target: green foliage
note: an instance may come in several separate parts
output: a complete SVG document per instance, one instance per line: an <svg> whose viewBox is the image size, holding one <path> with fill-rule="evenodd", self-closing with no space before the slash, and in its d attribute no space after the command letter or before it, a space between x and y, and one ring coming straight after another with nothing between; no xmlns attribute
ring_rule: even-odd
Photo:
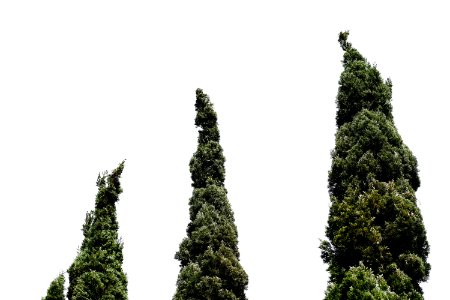
<svg viewBox="0 0 450 300"><path fill-rule="evenodd" d="M44 300L64 300L65 298L64 291L64 287L65 279L63 274L60 274L59 276L52 281L47 291L47 296L41 299Z"/></svg>
<svg viewBox="0 0 450 300"><path fill-rule="evenodd" d="M403 142L394 125L383 113L371 111L364 109L356 114L352 120L342 125L339 129L336 135L336 143L335 148L332 153L332 166L329 175L329 185L330 193L341 200L349 187L357 188L363 191L367 189L371 181L378 180L386 182L391 181L395 181L401 178L407 179L415 191L420 185L417 167L417 163L416 159L408 148Z"/></svg>
<svg viewBox="0 0 450 300"><path fill-rule="evenodd" d="M348 32L340 33L339 41L344 51L344 70L341 77L337 100L337 123L336 144L332 154L332 165L329 175L329 189L331 204L326 232L327 240L321 242L322 260L327 263L330 274L330 283L327 294L328 299L422 299L422 292L419 283L428 279L430 268L427 259L429 248L421 215L414 193L420 185L416 159L402 140L394 125L391 110L391 82L384 82L375 67L371 66L347 40ZM362 264L372 271L375 278L381 278L399 298L391 298L370 293L351 298L347 291L342 291L351 269ZM364 284L355 282L353 286Z"/></svg>
<svg viewBox="0 0 450 300"><path fill-rule="evenodd" d="M109 174L106 171L101 177L100 174L97 181L98 191L96 199L95 210L87 213L83 229L84 239L78 255L68 271L69 279L68 299L70 300L93 299L91 300L127 299L127 279L122 269L123 257L122 251L123 245L118 236L118 226L115 203L119 200L119 195L122 191L121 185L119 180L124 167L124 161L118 167Z"/></svg>
<svg viewBox="0 0 450 300"><path fill-rule="evenodd" d="M330 241L322 241L322 258L329 266L331 281L339 282L347 269L362 262L378 274L390 275L388 265L398 264L403 273L415 285L411 287L420 291L418 283L427 279L430 267L425 261L429 251L425 230L412 188L404 181L398 183L373 181L367 191L362 193L357 190L350 189L345 198L341 201L336 198L332 198L332 202L326 235ZM387 282L392 286L390 277L386 275ZM398 292L397 288L392 290Z"/></svg>
<svg viewBox="0 0 450 300"><path fill-rule="evenodd" d="M417 282L415 283L412 278L405 274L402 270L397 267L396 263L393 263L386 268L385 276L392 290L396 291L397 294L401 295L401 299L416 300L423 300L422 291L418 285Z"/></svg>
<svg viewBox="0 0 450 300"><path fill-rule="evenodd" d="M384 82L379 72L376 67L371 65L367 61L347 40L348 32L340 33L339 40L341 46L345 52L343 61L344 69L341 75L339 83L339 89L337 97L337 104L338 110L336 119L338 127L352 120L355 115L361 110L366 109L383 113L388 119L392 119L392 108L391 104L392 88L392 84L389 79Z"/></svg>
<svg viewBox="0 0 450 300"><path fill-rule="evenodd" d="M222 149L219 143L220 136L217 124L217 117L209 98L201 89L197 89L196 94L197 98L195 107L197 112L195 123L199 128L198 147L191 160L190 167L193 190L193 194L189 201L190 211L190 222L187 229L187 237L183 239L175 258L180 261L181 270L177 282L177 290L173 298L175 300L222 300L246 300L245 292L248 282L248 278L239 261L238 238L232 210L227 197L227 192L224 186L225 173L224 164L225 160Z"/></svg>
<svg viewBox="0 0 450 300"><path fill-rule="evenodd" d="M201 188L210 185L223 186L225 178L225 170L224 166L225 160L222 148L219 143L220 136L217 124L217 116L210 101L208 96L200 89L196 89L196 101L195 106L197 113L195 120L195 125L199 127L198 147L190 162L190 169L192 181L193 181L192 186L195 188Z"/></svg>
<svg viewBox="0 0 450 300"><path fill-rule="evenodd" d="M330 284L326 292L325 300L398 300L403 299L390 290L386 282L382 276L375 276L371 270L362 264L358 265L360 266L350 268L345 274L341 283L337 284Z"/></svg>

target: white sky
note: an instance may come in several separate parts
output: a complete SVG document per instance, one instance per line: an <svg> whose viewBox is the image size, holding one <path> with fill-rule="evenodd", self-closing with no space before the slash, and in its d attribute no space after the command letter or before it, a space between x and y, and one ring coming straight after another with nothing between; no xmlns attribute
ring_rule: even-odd
<svg viewBox="0 0 450 300"><path fill-rule="evenodd" d="M128 275L129 299L172 299L179 268L173 257L185 233L188 222L188 200L192 191L188 164L196 145L197 131L194 125L195 88L200 87L210 96L217 112L226 162L226 185L238 228L241 262L249 276L248 299L322 299L328 276L320 257L319 239L323 238L328 212L327 173L330 167L330 152L334 146L336 97L343 53L337 41L339 30L351 30L349 40L371 62L376 63L384 78L392 77L394 118L401 135L418 159L422 185L417 193L431 247L430 261L432 269L428 283L423 284L426 299L439 299L448 294L448 230L450 226L448 193L449 147L449 35L450 21L444 1L376 1L371 5L358 1L316 1L312 5L295 1L56 1L0 1L0 151L1 163L0 226L1 233L0 266L1 297L5 299L41 299L52 279L70 266L82 241L81 229L86 211L94 207L97 173L115 168L122 159L127 159L122 181L124 192L118 205L120 232L124 242L124 269Z"/></svg>

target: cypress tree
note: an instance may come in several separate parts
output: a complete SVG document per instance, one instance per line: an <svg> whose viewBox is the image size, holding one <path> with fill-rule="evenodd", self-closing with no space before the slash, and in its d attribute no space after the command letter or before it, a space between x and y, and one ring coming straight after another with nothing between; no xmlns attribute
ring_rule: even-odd
<svg viewBox="0 0 450 300"><path fill-rule="evenodd" d="M118 235L118 224L116 216L116 208L115 204L119 199L119 195L122 191L121 185L119 180L124 167L124 161L117 168L110 173L106 172L98 176L97 182L98 192L96 198L95 209L87 213L83 229L84 239L78 254L75 260L68 270L69 278L68 300L88 299L95 300L105 299L127 300L127 279L125 274L122 269L123 257L123 244Z"/></svg>
<svg viewBox="0 0 450 300"><path fill-rule="evenodd" d="M42 298L42 300L64 300L65 298L64 291L64 287L65 279L62 273L59 276L52 281L47 291L47 293L46 297Z"/></svg>
<svg viewBox="0 0 450 300"><path fill-rule="evenodd" d="M193 194L189 201L190 222L187 228L187 236L181 243L175 258L180 261L180 271L177 282L177 289L173 299L178 300L194 299L199 300L219 300L223 299L232 300L246 300L245 292L248 282L248 278L239 261L238 240L237 228L234 223L234 218L232 210L227 198L227 191L224 185L225 176L224 159L222 148L219 142L220 138L217 122L217 117L209 98L201 89L197 89L195 106L197 114L195 120L195 125L199 127L198 147L190 162L190 169L192 181Z"/></svg>
<svg viewBox="0 0 450 300"><path fill-rule="evenodd" d="M391 102L392 92L392 82L388 79L384 81L375 66L370 64L347 40L348 31L339 34L339 41L344 53L343 65L344 69L340 78L337 99L337 122L336 144L332 154L332 165L329 175L329 190L331 204L326 232L327 240L321 242L322 258L327 265L330 276L330 283L327 293L327 299L347 299L343 293L330 292L342 287L352 268L360 266L373 273L377 279L380 275L399 299L423 299L420 283L426 280L429 274L430 266L427 262L429 247L420 211L414 194L420 185L416 158L402 140L394 125ZM376 299L397 299L371 295Z"/></svg>

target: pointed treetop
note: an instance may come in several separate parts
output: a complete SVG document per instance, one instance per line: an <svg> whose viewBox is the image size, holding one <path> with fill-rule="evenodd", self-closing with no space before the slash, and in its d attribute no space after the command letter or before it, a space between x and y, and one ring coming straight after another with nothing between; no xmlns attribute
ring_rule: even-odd
<svg viewBox="0 0 450 300"><path fill-rule="evenodd" d="M208 95L204 93L202 89L198 88L196 91L196 101L195 106L197 113L195 120L195 125L200 127L198 139L199 143L205 143L208 141L219 141L220 137L219 131L217 125L217 116L214 110L213 105L210 100Z"/></svg>
<svg viewBox="0 0 450 300"><path fill-rule="evenodd" d="M348 41L349 31L343 31L345 32L340 32L339 35L338 41L340 44L341 48L345 51L343 63L344 67L348 64L352 62L358 61L362 61L365 65L367 63L366 59L359 53L357 49L353 48L351 43Z"/></svg>
<svg viewBox="0 0 450 300"><path fill-rule="evenodd" d="M108 186L112 188L119 194L122 192L121 185L119 180L123 171L124 167L125 160L123 160L116 169L114 169L108 177Z"/></svg>
<svg viewBox="0 0 450 300"><path fill-rule="evenodd" d="M217 116L209 97L200 89L196 89L196 99L195 108L197 112L195 120L195 125L199 127L198 146L197 150L191 160L190 165L191 177L193 181L192 186L197 188L204 187L211 184L223 186L225 175L223 150L219 143L220 137L217 121Z"/></svg>
<svg viewBox="0 0 450 300"><path fill-rule="evenodd" d="M106 170L103 174L99 174L97 180L97 185L99 188L99 192L97 196L96 204L99 208L109 204L113 204L119 200L118 196L123 192L120 182L120 178L124 167L125 160L123 160L116 169L115 169L109 174Z"/></svg>
<svg viewBox="0 0 450 300"><path fill-rule="evenodd" d="M351 121L356 114L364 109L372 111L378 111L384 114L390 119L392 119L392 108L391 104L392 90L392 83L389 79L384 81L376 67L372 65L361 55L357 49L353 48L351 43L348 40L349 31L340 32L338 41L344 51L344 58L342 62L344 67L339 83L339 89L336 101L338 108L336 120L338 127L346 123Z"/></svg>
<svg viewBox="0 0 450 300"><path fill-rule="evenodd" d="M341 46L341 47L344 51L348 50L352 46L350 42L347 41L348 35L349 35L349 31L339 32L339 38L338 40Z"/></svg>

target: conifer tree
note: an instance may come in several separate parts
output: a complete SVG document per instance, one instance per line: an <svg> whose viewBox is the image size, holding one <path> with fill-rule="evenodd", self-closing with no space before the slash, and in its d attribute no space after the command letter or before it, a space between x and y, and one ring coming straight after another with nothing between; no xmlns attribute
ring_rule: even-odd
<svg viewBox="0 0 450 300"><path fill-rule="evenodd" d="M343 70L340 78L337 99L337 123L336 144L332 154L332 165L329 175L329 189L331 204L326 232L327 240L321 242L322 258L327 265L330 273L330 283L327 294L327 299L348 299L330 291L342 285L351 268L361 266L370 270L376 276L381 276L399 299L423 299L422 292L419 283L425 281L429 274L430 266L427 262L429 247L420 211L417 205L415 192L420 185L416 158L403 142L394 124L391 104L392 90L392 82L388 79L384 81L375 66L371 65L347 40L348 31L339 34L339 42L344 51ZM369 299L390 299L392 298L375 297Z"/></svg>
<svg viewBox="0 0 450 300"><path fill-rule="evenodd" d="M217 117L209 98L201 89L197 89L195 106L197 114L195 120L195 125L199 127L198 147L190 162L190 168L193 190L193 194L189 201L190 209L190 222L187 228L187 236L181 243L175 258L180 261L181 268L177 282L177 289L173 300L226 300L246 300L245 292L248 282L248 278L239 261L238 236L231 207L227 198L227 191L224 185L225 174L223 150L219 143L220 137L217 122Z"/></svg>
<svg viewBox="0 0 450 300"><path fill-rule="evenodd" d="M95 209L87 214L83 228L84 239L78 254L75 260L68 270L69 278L68 300L105 300L109 299L122 300L127 300L127 279L125 274L122 269L123 257L122 251L124 246L118 236L118 224L116 216L116 208L115 204L119 199L119 195L122 191L121 185L119 180L124 167L124 161L118 167L109 174L106 172L98 176L97 182L98 190L96 198Z"/></svg>
<svg viewBox="0 0 450 300"><path fill-rule="evenodd" d="M63 274L60 274L59 276L52 281L47 291L47 293L46 297L42 298L42 300L65 300L64 289L64 287L65 279Z"/></svg>

